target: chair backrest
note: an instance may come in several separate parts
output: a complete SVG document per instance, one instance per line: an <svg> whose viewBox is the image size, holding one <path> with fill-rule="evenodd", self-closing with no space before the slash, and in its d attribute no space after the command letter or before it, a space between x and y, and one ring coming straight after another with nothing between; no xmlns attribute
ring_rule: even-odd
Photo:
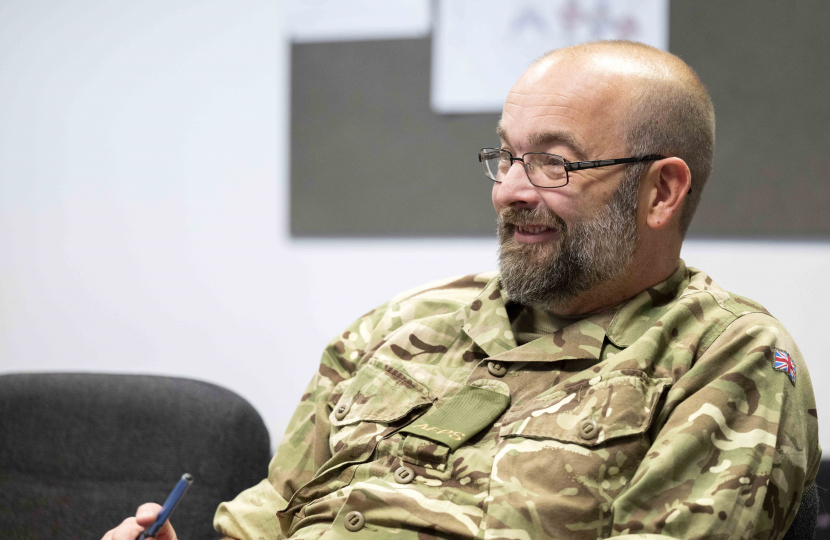
<svg viewBox="0 0 830 540"><path fill-rule="evenodd" d="M823 459L820 463L815 482L817 487L819 503L819 512L815 532L815 540L830 540L830 460Z"/></svg>
<svg viewBox="0 0 830 540"><path fill-rule="evenodd" d="M812 483L805 491L802 497L797 513L785 535L783 540L813 540L816 533L816 527L819 508L819 498L816 483Z"/></svg>
<svg viewBox="0 0 830 540"><path fill-rule="evenodd" d="M0 374L0 529L4 537L20 539L66 539L97 538L135 512L137 505L151 500L161 504L184 472L192 473L195 481L171 519L180 538L211 538L216 535L212 528L212 517L217 505L260 481L266 475L270 452L270 438L261 417L241 396L215 385L189 379L139 375L60 373Z"/></svg>

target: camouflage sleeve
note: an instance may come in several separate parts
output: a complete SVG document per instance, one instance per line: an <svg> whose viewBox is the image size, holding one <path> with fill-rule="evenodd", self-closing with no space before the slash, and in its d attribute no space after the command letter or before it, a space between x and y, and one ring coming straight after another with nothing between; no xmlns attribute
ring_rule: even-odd
<svg viewBox="0 0 830 540"><path fill-rule="evenodd" d="M814 398L810 378L800 352L782 325L767 314L754 313L738 317L702 354L690 370L678 378L667 395L665 405L654 424L651 448L632 479L628 490L613 503L614 519L613 534L634 538L648 538L651 534L679 538L782 538L797 511L803 491L815 478L821 455ZM792 377L781 365L774 369L776 350L791 358L794 372Z"/></svg>
<svg viewBox="0 0 830 540"><path fill-rule="evenodd" d="M375 331L386 310L386 303L360 318L340 335L331 341L324 351L319 368L305 392L269 465L268 478L238 495L234 500L220 504L214 517L214 528L221 534L241 540L251 540L283 538L276 513L285 508L293 493L312 478L322 464L331 457L329 445L330 422L327 401L334 387L340 382L351 377L355 370L355 362L373 342Z"/></svg>

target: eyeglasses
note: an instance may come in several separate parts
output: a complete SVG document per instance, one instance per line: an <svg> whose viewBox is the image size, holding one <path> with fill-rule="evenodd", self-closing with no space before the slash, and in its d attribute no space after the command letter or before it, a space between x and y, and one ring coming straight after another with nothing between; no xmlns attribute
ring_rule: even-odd
<svg viewBox="0 0 830 540"><path fill-rule="evenodd" d="M556 188L566 186L569 181L569 171L603 167L619 164L635 163L665 159L664 156L654 154L640 157L633 157L592 161L585 161L571 162L558 155L538 152L525 153L522 157L515 157L507 150L496 148L482 148L478 155L478 159L483 165L486 177L496 182L501 182L515 161L522 162L528 178L532 185L542 188Z"/></svg>

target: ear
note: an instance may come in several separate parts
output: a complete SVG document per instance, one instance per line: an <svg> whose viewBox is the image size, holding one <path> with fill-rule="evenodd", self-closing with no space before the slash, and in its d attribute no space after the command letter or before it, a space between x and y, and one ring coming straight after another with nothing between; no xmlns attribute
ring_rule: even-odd
<svg viewBox="0 0 830 540"><path fill-rule="evenodd" d="M679 218L682 204L690 189L691 176L689 168L681 158L671 157L654 162L646 176L645 181L646 200L647 204L645 208L647 226L656 230L662 229L672 222L675 217Z"/></svg>

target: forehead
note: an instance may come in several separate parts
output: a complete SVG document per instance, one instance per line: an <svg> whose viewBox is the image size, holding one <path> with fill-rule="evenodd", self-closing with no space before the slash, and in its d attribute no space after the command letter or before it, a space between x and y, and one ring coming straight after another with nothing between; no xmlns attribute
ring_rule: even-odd
<svg viewBox="0 0 830 540"><path fill-rule="evenodd" d="M513 87L507 97L497 132L502 139L517 151L548 151L552 148L567 149L578 159L586 159L590 156L607 157L607 153L622 148L621 142L630 86L625 79L598 66L571 61L543 62L527 71Z"/></svg>
<svg viewBox="0 0 830 540"><path fill-rule="evenodd" d="M571 133L567 131L557 130L532 131L523 136L513 137L500 121L496 128L496 132L500 139L508 145L515 148L521 148L536 149L539 151L548 150L561 147L569 151L568 156L578 160L587 160L590 154L585 148L583 144Z"/></svg>

